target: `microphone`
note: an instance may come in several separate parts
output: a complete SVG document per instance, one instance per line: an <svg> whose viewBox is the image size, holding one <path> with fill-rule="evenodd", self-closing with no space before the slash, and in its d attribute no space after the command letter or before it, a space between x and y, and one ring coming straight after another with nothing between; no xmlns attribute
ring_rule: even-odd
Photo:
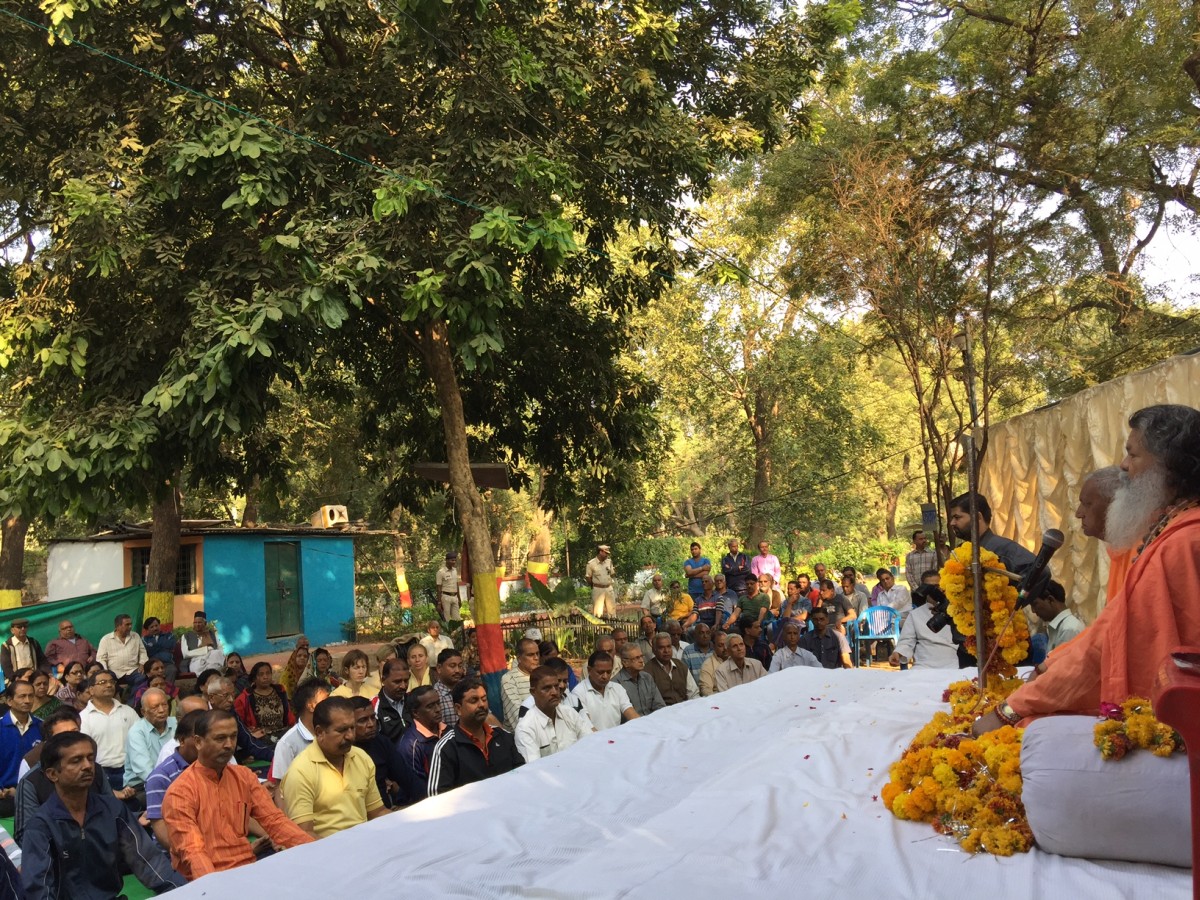
<svg viewBox="0 0 1200 900"><path fill-rule="evenodd" d="M1049 529L1042 535L1042 543L1034 562L1021 581L1018 587L1018 596L1016 606L1018 610L1028 605L1041 594L1048 579L1043 576L1051 558L1063 544L1065 540L1063 533L1057 529Z"/></svg>

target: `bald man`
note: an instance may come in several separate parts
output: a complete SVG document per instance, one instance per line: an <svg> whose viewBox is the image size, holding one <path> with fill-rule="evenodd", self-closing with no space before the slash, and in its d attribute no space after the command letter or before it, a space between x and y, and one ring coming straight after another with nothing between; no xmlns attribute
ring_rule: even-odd
<svg viewBox="0 0 1200 900"><path fill-rule="evenodd" d="M1121 543L1128 543L1119 533L1119 529L1109 529L1108 516L1113 499L1121 485L1121 470L1119 466L1113 465L1093 471L1085 479L1080 490L1080 498L1075 514L1085 535L1105 542L1109 560L1109 574L1106 593L1106 601L1111 601L1121 590L1132 561L1133 546L1114 546L1114 537ZM1139 540L1145 523L1134 523L1135 538Z"/></svg>

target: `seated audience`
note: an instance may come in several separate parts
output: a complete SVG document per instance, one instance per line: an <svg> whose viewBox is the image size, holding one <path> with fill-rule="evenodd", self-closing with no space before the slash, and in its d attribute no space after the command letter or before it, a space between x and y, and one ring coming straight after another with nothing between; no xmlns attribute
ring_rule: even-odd
<svg viewBox="0 0 1200 900"><path fill-rule="evenodd" d="M143 716L132 725L127 734L123 786L144 790L145 782L157 763L157 759L165 744L174 737L177 722L170 714L170 699L164 691L152 688L143 693L141 704Z"/></svg>
<svg viewBox="0 0 1200 900"><path fill-rule="evenodd" d="M46 777L54 784L55 792L32 817L26 829L22 876L27 898L34 900L66 898L73 900L110 900L123 892L124 872L129 870L149 889L158 893L186 883L124 804L105 794L92 790L96 766L96 743L84 733L69 731L54 735L42 752L42 764Z"/></svg>
<svg viewBox="0 0 1200 900"><path fill-rule="evenodd" d="M593 730L581 716L568 707L562 707L558 673L546 666L539 666L530 676L531 689L535 704L533 709L520 718L515 735L515 742L518 750L527 763L564 750ZM662 635L666 640L669 649L669 636Z"/></svg>
<svg viewBox="0 0 1200 900"><path fill-rule="evenodd" d="M522 638L516 644L516 666L504 672L501 679L501 690L504 725L510 732L514 731L519 718L521 705L530 694L530 673L539 666L539 650L538 643L532 639Z"/></svg>
<svg viewBox="0 0 1200 900"><path fill-rule="evenodd" d="M34 689L33 707L31 711L32 715L39 720L43 720L62 705L61 701L49 693L50 677L46 672L36 671L32 675L30 681Z"/></svg>
<svg viewBox="0 0 1200 900"><path fill-rule="evenodd" d="M752 617L744 615L739 621L739 629L746 645L747 656L758 661L764 670L770 669L773 652L764 632L766 628L763 622L755 621Z"/></svg>
<svg viewBox="0 0 1200 900"><path fill-rule="evenodd" d="M253 685L253 674L246 671L244 662L240 654L232 652L225 657L222 674L233 683L236 695L238 696Z"/></svg>
<svg viewBox="0 0 1200 900"><path fill-rule="evenodd" d="M296 721L283 688L274 683L274 673L270 663L261 660L253 666L250 672L249 686L241 692L234 704L234 711L243 724L255 738L277 741Z"/></svg>
<svg viewBox="0 0 1200 900"><path fill-rule="evenodd" d="M58 637L50 641L45 648L45 658L52 668L53 673L60 677L69 663L78 662L85 666L95 660L96 651L87 638L77 635L72 622L65 618L58 626Z"/></svg>
<svg viewBox="0 0 1200 900"><path fill-rule="evenodd" d="M387 740L379 730L379 724L374 712L371 701L363 697L350 698L355 717L355 731L354 740L355 746L367 753L375 766L375 776L377 788L384 803L389 809L397 807L399 786L388 777L393 743Z"/></svg>
<svg viewBox="0 0 1200 900"><path fill-rule="evenodd" d="M308 639L301 635L284 666L280 678L280 685L284 690L286 696L291 700L297 687L306 676L311 674L310 666L311 654Z"/></svg>
<svg viewBox="0 0 1200 900"><path fill-rule="evenodd" d="M596 651L588 659L587 678L580 682L571 693L580 704L593 728L599 730L615 727L638 716L625 689L619 684L612 684L612 657L606 652Z"/></svg>
<svg viewBox="0 0 1200 900"><path fill-rule="evenodd" d="M127 737L138 717L134 710L116 700L117 678L112 671L102 671L91 678L91 700L81 713L81 731L93 738L97 745L96 761L103 769L119 799L128 799L134 796L134 788L124 788Z"/></svg>
<svg viewBox="0 0 1200 900"><path fill-rule="evenodd" d="M622 668L613 681L624 688L639 716L644 716L662 708L666 705L653 677L645 669L645 660L640 642L627 641L621 648Z"/></svg>
<svg viewBox="0 0 1200 900"><path fill-rule="evenodd" d="M821 663L810 651L798 646L801 634L800 627L796 622L789 621L784 624L782 631L782 645L774 653L769 671L777 672L790 667L799 666L822 667Z"/></svg>
<svg viewBox="0 0 1200 900"><path fill-rule="evenodd" d="M242 722L234 715L237 738L235 757L240 763L252 759L267 762L273 761L274 745L254 737ZM210 707L215 710L221 710L233 714L234 704L234 687L230 680L218 674L208 679L204 688L204 695L208 700Z"/></svg>
<svg viewBox="0 0 1200 900"><path fill-rule="evenodd" d="M550 659L560 659L560 650L556 641L547 639L538 642L539 654L539 665L546 665ZM571 667L567 665L568 683L568 689L573 688L578 682L578 677Z"/></svg>
<svg viewBox="0 0 1200 900"><path fill-rule="evenodd" d="M313 841L312 836L299 828L276 806L253 772L246 767L229 765L237 745L238 723L232 712L216 708L197 721L195 728L198 737L197 760L179 775L164 797L162 811L167 828L172 862L176 870L192 881L215 871L223 871L254 862L256 857L248 839L251 817L260 825L275 847L284 849Z"/></svg>
<svg viewBox="0 0 1200 900"><path fill-rule="evenodd" d="M395 657L384 661L381 671L381 688L379 693L371 702L379 722L380 732L389 743L394 744L408 727L409 721L407 717L406 704L410 674L406 658Z"/></svg>
<svg viewBox="0 0 1200 900"><path fill-rule="evenodd" d="M714 634L712 639L713 653L703 664L697 679L700 696L705 697L712 695L715 691L715 675L717 667L729 657L728 642L729 635L723 631L719 631Z"/></svg>
<svg viewBox="0 0 1200 900"><path fill-rule="evenodd" d="M452 647L439 652L436 674L437 678L433 686L438 693L442 708L442 720L447 727L453 727L457 720L457 716L452 701L452 689L465 675L465 669L460 651Z"/></svg>
<svg viewBox="0 0 1200 900"><path fill-rule="evenodd" d="M331 696L335 697L348 698L356 696L365 696L369 699L377 695L378 689L367 682L370 674L370 660L366 653L361 650L353 649L346 653L342 661L341 669L342 683L332 691Z"/></svg>
<svg viewBox="0 0 1200 900"><path fill-rule="evenodd" d="M283 779L290 764L313 740L313 723L312 716L316 706L330 695L331 688L324 682L313 679L301 683L293 697L293 707L297 716L297 722L277 743L268 774L268 781L276 785Z"/></svg>
<svg viewBox="0 0 1200 900"><path fill-rule="evenodd" d="M665 704L669 706L699 696L698 688L687 666L674 658L674 648L670 634L659 632L654 639L654 656L647 664L647 669L654 681Z"/></svg>
<svg viewBox="0 0 1200 900"><path fill-rule="evenodd" d="M166 668L169 680L173 681L177 674L174 656L177 644L177 639L171 631L162 631L160 618L149 616L144 621L142 631L142 640L149 659L156 659L162 662Z"/></svg>
<svg viewBox="0 0 1200 900"><path fill-rule="evenodd" d="M195 726L207 714L208 710L191 710L179 719L175 732L175 747L170 755L156 766L145 782L146 808L145 814L155 838L164 849L170 850L169 834L162 818L162 804L167 789L186 768L196 761L198 748Z"/></svg>
<svg viewBox="0 0 1200 900"><path fill-rule="evenodd" d="M694 680L699 681L700 672L705 662L712 654L712 629L703 622L699 622L694 626L692 634L693 642L683 650L681 659L687 666Z"/></svg>
<svg viewBox="0 0 1200 900"><path fill-rule="evenodd" d="M460 786L502 774L523 765L524 760L518 751L513 737L505 729L488 725L489 712L487 694L482 684L477 679L463 679L453 688L452 695L457 714L457 724L443 735L432 750L427 790L430 797Z"/></svg>
<svg viewBox="0 0 1200 900"><path fill-rule="evenodd" d="M926 594L932 591L941 596L937 583L939 576L935 570L922 575L922 584L913 595L914 608L902 625L900 638L888 661L892 665L904 666L915 662L923 667L944 668L956 668L960 667L959 646L952 640L953 630L949 623L939 631L931 631L928 623L934 611L925 601Z"/></svg>
<svg viewBox="0 0 1200 900"><path fill-rule="evenodd" d="M409 692L420 686L432 686L432 675L429 657L425 647L418 642L413 642L406 647L405 655L410 671Z"/></svg>
<svg viewBox="0 0 1200 900"><path fill-rule="evenodd" d="M388 813L377 788L375 766L368 754L354 745L355 727L354 706L350 699L332 696L317 705L313 715L314 740L292 763L280 787L290 819L310 836L322 838Z"/></svg>
<svg viewBox="0 0 1200 900"><path fill-rule="evenodd" d="M581 701L570 693L569 684L570 667L565 661L558 657L551 657L544 665L555 672L559 680L560 705L571 709L586 720L588 718ZM524 699L518 716L524 716L535 707L535 701L532 694ZM588 731L596 730L588 720Z"/></svg>
<svg viewBox="0 0 1200 900"><path fill-rule="evenodd" d="M1084 630L1086 624L1067 608L1065 590L1061 584L1056 581L1050 580L1042 594L1032 602L1031 607L1034 613L1046 623L1048 638L1047 650L1052 651L1078 635Z"/></svg>
<svg viewBox="0 0 1200 900"><path fill-rule="evenodd" d="M841 668L852 668L849 646L845 636L830 627L828 616L822 606L813 609L811 619L815 629L800 638L799 645L817 658L826 669Z"/></svg>
<svg viewBox="0 0 1200 900"><path fill-rule="evenodd" d="M758 660L747 655L745 639L740 635L730 635L729 640L729 658L716 667L714 682L714 692L722 692L737 686L751 682L766 675L766 671Z"/></svg>
<svg viewBox="0 0 1200 900"><path fill-rule="evenodd" d="M221 647L215 628L209 624L205 612L197 610L193 616L193 626L191 630L183 633L180 646L182 656L188 671L198 673L210 668L223 671L226 658L225 652Z"/></svg>
<svg viewBox="0 0 1200 900"><path fill-rule="evenodd" d="M333 658L329 651L324 648L318 648L312 653L313 666L312 670L302 681L311 678L322 681L329 685L331 690L341 685L342 681L333 670Z"/></svg>
<svg viewBox="0 0 1200 900"><path fill-rule="evenodd" d="M398 784L402 803L406 805L425 799L427 795L430 758L434 747L447 728L442 721L441 701L436 690L427 685L408 691L408 715L411 723L394 747L389 767L389 778Z"/></svg>
<svg viewBox="0 0 1200 900"><path fill-rule="evenodd" d="M90 698L90 690L87 685L87 676L84 664L76 661L66 664L62 676L62 683L55 696L63 703L70 706L78 712L84 708Z"/></svg>
<svg viewBox="0 0 1200 900"><path fill-rule="evenodd" d="M16 792L13 837L19 845L22 841L25 829L32 817L46 800L54 794L54 785L46 776L41 766L41 755L49 739L56 734L79 731L79 714L67 707L62 707L42 723L43 741L35 746L24 758L29 767L18 783ZM112 790L101 768L94 765L93 791L103 794L111 794Z"/></svg>
<svg viewBox="0 0 1200 900"><path fill-rule="evenodd" d="M426 650L427 659L431 661L438 660L442 651L455 648L451 638L441 633L441 623L435 620L429 622L426 626L427 634L421 638L419 642Z"/></svg>
<svg viewBox="0 0 1200 900"><path fill-rule="evenodd" d="M177 699L177 690L175 686L166 681L167 668L160 659L151 658L142 666L143 680L131 696L129 706L140 709L140 701L145 692L152 686L164 691L172 701Z"/></svg>

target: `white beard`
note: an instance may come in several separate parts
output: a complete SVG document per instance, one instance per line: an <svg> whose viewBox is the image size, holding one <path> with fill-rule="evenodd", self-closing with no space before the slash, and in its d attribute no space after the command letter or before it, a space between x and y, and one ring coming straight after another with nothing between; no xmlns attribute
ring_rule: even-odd
<svg viewBox="0 0 1200 900"><path fill-rule="evenodd" d="M1114 495L1107 512L1105 526L1105 540L1114 550L1126 550L1136 546L1170 502L1165 473L1157 467L1132 480L1124 471L1120 475L1120 485Z"/></svg>

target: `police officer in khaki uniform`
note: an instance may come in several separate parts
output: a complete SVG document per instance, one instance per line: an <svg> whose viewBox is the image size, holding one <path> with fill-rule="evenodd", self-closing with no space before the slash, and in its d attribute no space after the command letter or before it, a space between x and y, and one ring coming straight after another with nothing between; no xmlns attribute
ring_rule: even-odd
<svg viewBox="0 0 1200 900"><path fill-rule="evenodd" d="M604 615L611 617L616 615L614 588L615 571L610 555L610 547L606 545L599 545L597 555L588 562L585 573L585 580L592 588L593 614L598 617Z"/></svg>

